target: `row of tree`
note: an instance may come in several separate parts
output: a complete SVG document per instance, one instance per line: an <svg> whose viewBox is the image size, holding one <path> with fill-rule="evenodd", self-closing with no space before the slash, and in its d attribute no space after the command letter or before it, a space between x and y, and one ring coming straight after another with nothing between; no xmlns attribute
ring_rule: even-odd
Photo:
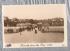
<svg viewBox="0 0 70 51"><path fill-rule="evenodd" d="M64 19L59 17L59 18L46 19L40 20L27 19L16 19L18 18L9 19L8 17L4 17L4 26L17 26L18 23L25 23L38 24L38 23L47 24L48 22L49 26L63 26L64 24Z"/></svg>

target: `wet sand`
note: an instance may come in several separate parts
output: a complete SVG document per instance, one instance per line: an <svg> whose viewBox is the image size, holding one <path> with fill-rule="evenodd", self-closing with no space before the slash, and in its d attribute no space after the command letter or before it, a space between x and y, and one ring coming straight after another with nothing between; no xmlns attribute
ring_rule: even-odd
<svg viewBox="0 0 70 51"><path fill-rule="evenodd" d="M61 42L63 42L64 38L64 33L56 33L58 32L54 33L49 32L45 33L41 33L39 30L37 34L36 35L34 31L23 31L22 33L21 31L21 36L19 31L19 33L6 33L4 36L5 42L8 43L53 43L58 42L56 43Z"/></svg>

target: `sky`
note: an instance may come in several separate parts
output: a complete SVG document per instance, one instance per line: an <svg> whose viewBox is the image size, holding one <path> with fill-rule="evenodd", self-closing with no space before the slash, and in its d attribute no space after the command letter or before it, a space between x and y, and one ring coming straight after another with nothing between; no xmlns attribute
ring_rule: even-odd
<svg viewBox="0 0 70 51"><path fill-rule="evenodd" d="M60 5L62 4L48 4L46 5L3 5L2 8L2 16L9 16L7 17L12 18L25 19L46 19L58 17L64 18L66 16L66 12L65 5L64 4Z"/></svg>

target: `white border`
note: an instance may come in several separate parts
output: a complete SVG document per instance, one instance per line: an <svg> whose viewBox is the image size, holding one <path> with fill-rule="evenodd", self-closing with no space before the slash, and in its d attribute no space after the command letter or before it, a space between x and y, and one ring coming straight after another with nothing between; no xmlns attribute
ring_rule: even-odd
<svg viewBox="0 0 70 51"><path fill-rule="evenodd" d="M5 40L4 37L4 23L3 12L2 15L2 23L3 27L2 28L3 32L2 30L3 34L3 48L26 48L33 47L31 48L38 47L67 47L67 13L68 15L66 8L66 4L62 4L60 5L65 5L65 9L66 13L64 19L64 42L62 43L12 43L12 46L10 47L5 47L6 44L9 44L7 43L5 43L4 40ZM3 11L3 7L2 8L2 13ZM55 5L59 5L61 4L57 4ZM22 45L22 46L19 45L23 44ZM47 5L49 5L48 3ZM1 5L3 6L5 5ZM51 4L50 3L50 5L51 5ZM54 5L54 4L53 3L53 5ZM37 46L38 45L40 46Z"/></svg>

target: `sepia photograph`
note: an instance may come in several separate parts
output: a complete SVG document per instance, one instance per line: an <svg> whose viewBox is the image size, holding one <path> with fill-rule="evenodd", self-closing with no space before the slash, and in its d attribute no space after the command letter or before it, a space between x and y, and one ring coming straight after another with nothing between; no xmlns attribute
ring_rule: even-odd
<svg viewBox="0 0 70 51"><path fill-rule="evenodd" d="M9 47L13 48L17 48L30 47L50 47L48 46L53 47L66 47L67 45L67 21L66 23L67 19L66 12L66 8L64 4L49 4L45 5L2 5L2 12L3 22L2 20L3 26L3 47L5 48L9 48Z"/></svg>

